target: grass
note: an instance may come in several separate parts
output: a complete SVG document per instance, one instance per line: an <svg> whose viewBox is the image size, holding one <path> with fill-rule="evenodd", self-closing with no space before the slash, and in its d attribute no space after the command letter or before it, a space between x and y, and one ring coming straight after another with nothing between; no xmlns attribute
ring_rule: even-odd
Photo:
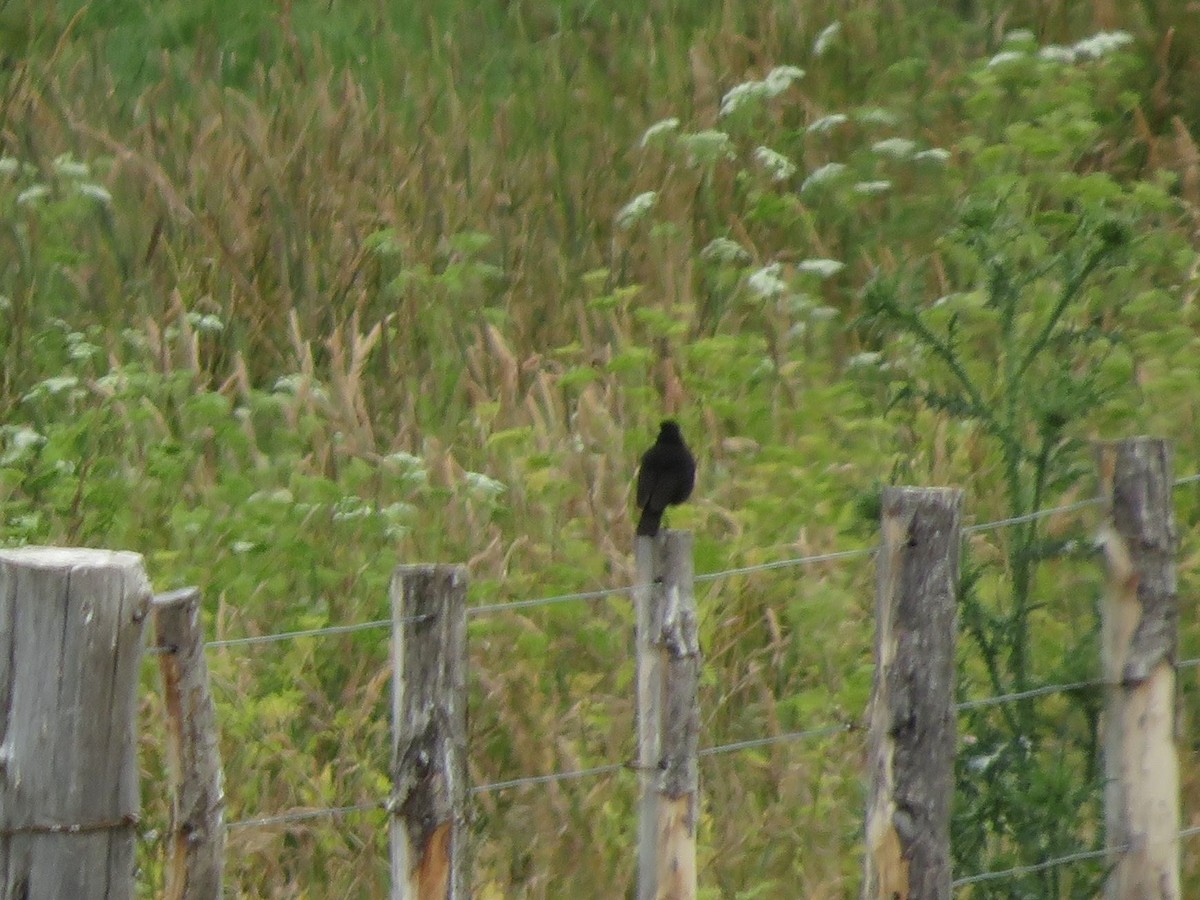
<svg viewBox="0 0 1200 900"><path fill-rule="evenodd" d="M1088 312L1122 325L1134 389L1072 423L1077 440L1149 430L1177 438L1178 471L1196 471L1194 256L1188 249L1198 192L1186 90L1196 82L1196 29L1180 3L1132 7L1112 22L1100 4L963 5L963 16L900 4L644 2L613 11L586 2L445 3L435 4L203 4L5 5L0 145L21 166L0 184L3 206L3 537L10 542L87 543L142 551L157 588L200 584L213 638L384 618L391 566L420 559L470 562L473 602L488 603L628 583L632 466L663 412L678 414L703 463L696 502L673 516L696 533L698 572L872 543L872 493L881 482L963 483L978 521L1006 513L1000 459L974 428L945 411L888 409L892 376L869 360L898 346L862 323L864 283L884 272L935 298L972 279L945 239L970 192L1009 177L1042 204L1062 173L1105 173L1143 199L1158 169L1176 174L1161 208L1137 198L1149 238L1135 264L1087 294ZM366 802L385 795L389 747L386 631L212 653L231 820L289 808ZM850 563L738 577L702 589L704 746L861 717L870 683L871 567ZM472 623L472 778L477 783L623 760L631 756L631 611L617 599L480 618ZM863 790L857 733L715 757L704 762L700 876L707 896L848 896L857 885ZM474 813L476 895L538 897L621 895L633 881L634 780L624 775L480 795ZM388 875L382 813L231 833L227 883L231 896L382 896ZM1031 27L1040 43L1070 43L1102 27L1130 27L1139 43L1109 69L1032 86L984 65L1015 26ZM1037 580L1041 595L1074 598L1036 611L1034 679L1058 675L1062 644L1093 626L1098 574L1068 559L1047 561ZM165 825L158 701L147 673L143 741L147 822ZM727 90L785 64L807 72L774 102L719 116ZM896 136L951 152L950 166L908 164L869 148ZM1181 594L1193 580L1195 500L1181 495ZM1021 122L1067 108L1060 147L1041 148ZM755 159L760 143L786 155L799 172L782 186ZM776 262L788 293L764 298L747 287L749 275ZM148 837L141 852L146 895L161 886L161 847ZM657 196L648 217L619 228L613 216L642 191ZM1072 754L1086 732L1085 712L1066 703L1045 713L1068 718ZM738 242L747 259L726 264L700 253L717 237ZM972 542L981 560L1004 559L1007 537L1000 531ZM846 164L843 180L801 187L827 162ZM1004 567L988 571L980 590L1003 603ZM679 130L641 146L647 128L673 116ZM829 277L799 265L818 258L845 264ZM813 43L835 18L842 26L818 56ZM833 113L847 117L824 132L808 126ZM1197 799L1189 748L1185 802ZM862 193L853 185L883 181L887 193Z"/></svg>

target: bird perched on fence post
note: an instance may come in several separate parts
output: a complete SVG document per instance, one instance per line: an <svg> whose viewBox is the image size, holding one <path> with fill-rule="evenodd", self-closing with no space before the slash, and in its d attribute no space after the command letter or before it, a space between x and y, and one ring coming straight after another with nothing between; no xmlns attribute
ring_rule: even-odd
<svg viewBox="0 0 1200 900"><path fill-rule="evenodd" d="M677 423L673 420L663 420L656 442L642 455L637 484L637 503L641 513L635 534L641 536L655 536L658 532L663 514L668 506L682 503L690 496L694 486L696 465L694 457L685 443Z"/></svg>

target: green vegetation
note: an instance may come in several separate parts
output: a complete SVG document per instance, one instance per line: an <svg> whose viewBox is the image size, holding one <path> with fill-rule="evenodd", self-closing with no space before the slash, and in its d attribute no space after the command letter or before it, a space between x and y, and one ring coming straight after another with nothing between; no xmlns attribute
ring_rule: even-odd
<svg viewBox="0 0 1200 900"><path fill-rule="evenodd" d="M1200 22L1185 2L1103 3L751 3L549 0L490 3L9 2L0 6L0 520L3 542L84 544L142 551L157 588L199 584L215 638L384 619L388 575L397 561L469 561L473 603L493 603L629 583L632 469L664 411L677 414L702 463L695 501L670 516L696 533L698 572L871 544L881 483L962 484L975 522L1086 497L1094 488L1089 441L1150 432L1175 439L1178 473L1199 472L1200 324L1194 239L1200 202ZM383 630L212 652L231 818L372 801L387 794L388 634ZM861 561L755 573L702 586L703 746L861 718L871 683L872 568ZM471 769L477 784L631 758L631 609L618 597L472 618ZM706 758L700 857L703 897L850 897L858 884L862 808L861 733ZM1100 845L1095 695L1081 692L964 716L954 850L964 875ZM1100 568L1087 551L1094 511L972 535L963 572L961 692L971 698L1094 676ZM620 775L479 795L473 813L477 897L621 896L633 879L634 778ZM381 896L388 879L384 815L372 813L230 834L230 896ZM160 709L147 667L142 885L152 897L163 879ZM972 888L969 897L1092 897L1102 868L1081 864ZM1183 596L1196 586L1196 497L1179 492ZM1185 809L1200 808L1195 752L1183 748ZM1200 651L1200 634L1184 616L1184 654ZM1200 889L1200 857L1188 853L1187 885Z"/></svg>

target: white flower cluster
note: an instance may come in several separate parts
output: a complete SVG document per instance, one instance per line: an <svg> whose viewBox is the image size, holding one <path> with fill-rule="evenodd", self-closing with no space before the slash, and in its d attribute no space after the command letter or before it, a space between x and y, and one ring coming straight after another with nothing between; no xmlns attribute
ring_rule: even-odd
<svg viewBox="0 0 1200 900"><path fill-rule="evenodd" d="M835 128L849 121L849 117L841 113L834 113L822 117L812 122L807 128L807 132L811 134L822 134L830 132Z"/></svg>
<svg viewBox="0 0 1200 900"><path fill-rule="evenodd" d="M898 116L890 110L880 107L870 107L856 111L855 117L863 125L896 126L899 122Z"/></svg>
<svg viewBox="0 0 1200 900"><path fill-rule="evenodd" d="M1133 42L1133 36L1123 31L1111 31L1098 33L1079 41L1067 48L1059 48L1051 46L1043 49L1039 55L1045 55L1046 51L1057 50L1065 50L1070 56L1071 61L1077 61L1085 59L1097 59L1107 55Z"/></svg>
<svg viewBox="0 0 1200 900"><path fill-rule="evenodd" d="M758 161L771 175L774 180L781 181L788 179L796 173L796 166L786 157L774 150L765 146L758 146L755 151L755 157Z"/></svg>
<svg viewBox="0 0 1200 900"><path fill-rule="evenodd" d="M0 427L0 439L3 439L4 451L0 458L0 465L8 466L28 458L39 448L46 443L47 439L37 431L27 426L16 426L6 425Z"/></svg>
<svg viewBox="0 0 1200 900"><path fill-rule="evenodd" d="M834 21L820 32L814 41L812 52L815 57L823 56L826 51L830 48L835 40L841 33L842 27L840 22Z"/></svg>
<svg viewBox="0 0 1200 900"><path fill-rule="evenodd" d="M894 137L878 141L872 146L872 150L878 154L901 160L912 157L916 148L916 143L910 139L899 137Z"/></svg>
<svg viewBox="0 0 1200 900"><path fill-rule="evenodd" d="M876 195L885 193L891 189L892 183L887 180L858 181L854 186L855 192L864 195Z"/></svg>
<svg viewBox="0 0 1200 900"><path fill-rule="evenodd" d="M623 229L628 229L645 217L654 206L657 200L657 191L647 191L636 196L618 211L615 218L617 225Z"/></svg>
<svg viewBox="0 0 1200 900"><path fill-rule="evenodd" d="M750 288L761 297L769 299L779 296L786 292L788 286L781 276L782 268L780 263L776 262L759 269L750 275L747 281Z"/></svg>
<svg viewBox="0 0 1200 900"><path fill-rule="evenodd" d="M470 490L489 500L497 498L507 490L507 486L502 482L482 473L469 471L464 474L464 479Z"/></svg>
<svg viewBox="0 0 1200 900"><path fill-rule="evenodd" d="M701 258L708 262L725 263L745 263L751 259L751 255L740 244L728 238L721 237L711 240L701 251Z"/></svg>
<svg viewBox="0 0 1200 900"><path fill-rule="evenodd" d="M112 194L102 185L85 180L91 177L90 167L85 163L76 161L68 153L55 158L51 166L55 175L73 183L74 190L79 194L105 206L112 205ZM29 206L51 195L50 185L42 183L34 183L19 193L15 201L18 206ZM37 171L36 167L28 164L23 164L13 157L0 157L0 176L11 177L21 172L33 173Z"/></svg>
<svg viewBox="0 0 1200 900"><path fill-rule="evenodd" d="M797 266L798 271L817 275L822 278L832 277L843 269L845 264L840 261L826 258L814 258L801 261Z"/></svg>
<svg viewBox="0 0 1200 900"><path fill-rule="evenodd" d="M845 172L847 167L843 163L831 162L823 165L810 173L801 186L801 194L812 188L818 187L826 183L837 179Z"/></svg>
<svg viewBox="0 0 1200 900"><path fill-rule="evenodd" d="M951 157L951 153L947 150L943 148L931 148L926 150L918 152L911 157L915 161L928 161L942 164L948 162Z"/></svg>
<svg viewBox="0 0 1200 900"><path fill-rule="evenodd" d="M722 99L720 110L720 116L728 116L749 102L765 98L772 98L782 93L794 82L804 77L805 71L795 66L780 66L775 68L761 81L753 80L738 84L727 92Z"/></svg>
<svg viewBox="0 0 1200 900"><path fill-rule="evenodd" d="M643 134L640 142L640 146L645 147L668 134L678 130L681 121L676 117L671 117L659 121L650 126Z"/></svg>
<svg viewBox="0 0 1200 900"><path fill-rule="evenodd" d="M774 299L780 297L789 292L789 286L784 276L782 263L774 262L751 273L747 280L747 284L752 291L765 299ZM822 279L834 276L845 267L841 261L825 258L810 258L796 264L796 272L814 275ZM791 296L793 307L798 311L812 309L811 299L804 293ZM814 313L828 308L818 307ZM836 315L835 309L828 311ZM821 318L817 314L813 318Z"/></svg>
<svg viewBox="0 0 1200 900"><path fill-rule="evenodd" d="M1134 39L1129 33L1122 31L1108 31L1097 33L1067 46L1051 44L1037 50L1037 57L1042 60L1067 64L1102 58L1132 43ZM987 64L990 69L1004 66L1030 58L1022 49L1006 49L993 56ZM1033 43L1033 35L1024 29L1008 33L1004 42L1009 45Z"/></svg>
<svg viewBox="0 0 1200 900"><path fill-rule="evenodd" d="M988 61L987 68L998 68L1016 62L1025 60L1028 56L1021 51L1007 50L996 54Z"/></svg>
<svg viewBox="0 0 1200 900"><path fill-rule="evenodd" d="M679 142L688 152L691 165L714 163L721 159L732 159L735 155L731 140L728 134L718 130L711 129L682 135Z"/></svg>

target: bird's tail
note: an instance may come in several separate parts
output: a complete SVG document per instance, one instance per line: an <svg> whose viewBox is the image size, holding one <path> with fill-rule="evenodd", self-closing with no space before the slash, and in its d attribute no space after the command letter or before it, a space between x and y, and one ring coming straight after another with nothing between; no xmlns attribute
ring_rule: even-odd
<svg viewBox="0 0 1200 900"><path fill-rule="evenodd" d="M663 510L654 510L648 506L644 508L636 529L636 534L640 536L655 536L658 534L663 514Z"/></svg>

